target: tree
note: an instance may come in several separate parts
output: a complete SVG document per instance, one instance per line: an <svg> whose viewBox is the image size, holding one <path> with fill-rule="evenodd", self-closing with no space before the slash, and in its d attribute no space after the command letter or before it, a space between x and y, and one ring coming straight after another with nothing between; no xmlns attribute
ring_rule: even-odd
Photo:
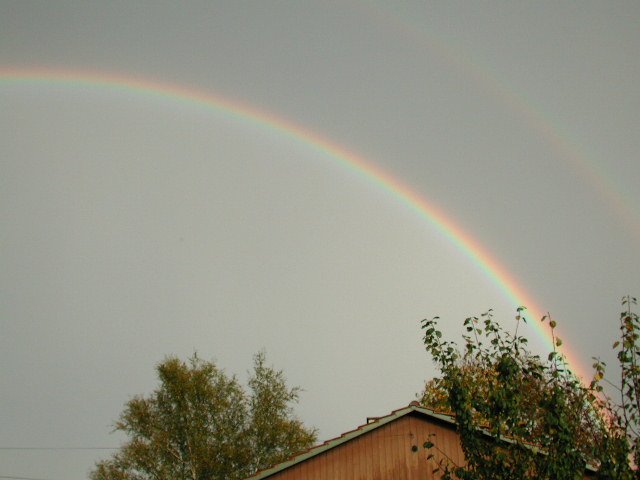
<svg viewBox="0 0 640 480"><path fill-rule="evenodd" d="M135 397L128 401L114 429L124 432L129 440L109 459L98 462L90 475L91 480L195 480L240 479L311 446L316 441L316 431L305 427L292 413L292 404L298 401L299 387L289 388L282 372L266 365L265 354L259 353L254 358L254 368L248 382L249 391L245 390L235 376L229 376L212 362L204 361L195 355L186 362L170 356L155 367L161 385L150 395Z"/></svg>
<svg viewBox="0 0 640 480"><path fill-rule="evenodd" d="M603 395L604 364L596 361L596 374L590 385L585 385L570 372L564 359L557 349L562 343L555 333L556 323L547 316L542 319L551 329L554 347L544 360L526 349L527 339L518 333L518 328L525 320L522 306L517 313L514 334L506 332L494 321L491 311L465 320L464 351L460 351L454 342L442 340L442 334L437 327L437 318L423 321L425 347L440 369L441 377L427 383L421 399L433 407L455 415L467 464L463 466L445 462L440 465L445 478L478 479L580 479L587 463L595 466L601 478L638 478L629 461L629 453L636 450L637 438L629 427L637 426L639 409L637 381L639 370L635 362L640 353L636 347L638 320L629 307L623 314L622 330L625 353L618 355L622 365L622 407L615 409L615 402ZM432 442L427 441L426 446L436 448ZM625 297L628 305L633 300Z"/></svg>
<svg viewBox="0 0 640 480"><path fill-rule="evenodd" d="M522 374L517 378L519 400L517 406L517 416L529 420L528 432L530 439L536 439L543 435L544 418L539 417L545 412L539 406L553 396L553 383L543 376ZM475 399L491 399L498 395L495 388L501 388L504 377L500 378L497 369L476 358L461 358L457 374L469 397ZM456 415L451 406L448 388L447 378L434 378L427 381L423 390L419 395L420 403L426 407L450 415ZM589 421L576 419L577 422L575 432L577 439L577 447L583 454L585 458L590 456L594 439L599 435L599 424L592 421L587 415L588 409L581 414ZM478 424L486 426L491 422L483 412L482 408L473 412Z"/></svg>
<svg viewBox="0 0 640 480"><path fill-rule="evenodd" d="M620 314L620 339L613 344L613 348L617 350L617 355L619 370L619 383L617 384L605 379L606 364L596 357L593 366L596 372L589 388L600 394L608 417L613 427L613 434L604 438L603 444L599 446L600 450L612 450L614 454L608 457L604 455L602 460L604 469L614 472L621 472L618 478L630 478L624 467L629 466L629 457L634 467L633 478L640 478L640 430L640 346L638 342L640 335L640 319L633 309L637 307L637 298L628 295L623 297L622 302L623 310ZM602 382L606 383L609 390L613 390L613 397L605 394Z"/></svg>

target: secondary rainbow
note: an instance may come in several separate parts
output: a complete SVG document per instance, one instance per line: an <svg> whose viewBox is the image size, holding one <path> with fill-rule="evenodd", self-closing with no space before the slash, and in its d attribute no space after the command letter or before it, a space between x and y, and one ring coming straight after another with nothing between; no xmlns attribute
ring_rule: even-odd
<svg viewBox="0 0 640 480"><path fill-rule="evenodd" d="M126 92L132 92L150 97L171 98L204 106L244 119L319 151L345 168L358 173L402 203L419 217L427 221L443 236L452 243L482 271L514 305L526 305L532 319L531 325L551 348L552 342L549 331L538 322L542 310L528 293L497 259L442 211L402 182L380 167L353 152L302 126L235 100L230 100L203 90L136 77L109 73L38 68L0 68L0 85L16 84L49 85L54 84L75 88L80 86ZM565 345L563 351L573 371L584 379L588 378L576 360L577 356Z"/></svg>
<svg viewBox="0 0 640 480"><path fill-rule="evenodd" d="M619 184L606 169L604 160L599 162L587 155L584 149L571 139L567 132L569 128L563 128L551 119L550 115L521 93L493 68L478 61L476 57L465 51L455 47L432 31L428 30L413 17L399 13L397 9L389 8L388 3L362 2L363 11L375 16L380 23L387 26L408 37L409 41L421 45L451 69L459 72L473 84L480 87L499 102L520 117L529 130L536 132L540 139L546 142L559 158L568 163L572 171L585 183L595 190L602 201L607 204L611 212L630 233L640 240L640 217L626 188Z"/></svg>

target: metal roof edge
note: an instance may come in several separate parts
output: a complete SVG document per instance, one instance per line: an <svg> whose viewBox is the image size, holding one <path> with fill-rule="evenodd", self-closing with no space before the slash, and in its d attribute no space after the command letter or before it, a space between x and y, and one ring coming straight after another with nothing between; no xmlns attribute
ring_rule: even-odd
<svg viewBox="0 0 640 480"><path fill-rule="evenodd" d="M329 450L360 436L379 428L410 413L416 412L421 414L455 426L455 420L449 415L436 413L435 411L414 405L413 402L408 406L393 411L388 415L380 417L373 421L362 425L353 430L345 432L338 437L328 440L301 453L300 453L285 461L263 470L257 472L252 476L244 480L261 480Z"/></svg>
<svg viewBox="0 0 640 480"><path fill-rule="evenodd" d="M344 433L339 436L324 442L295 455L288 460L257 472L252 476L246 478L245 480L262 480L304 461L332 449L353 439L377 429L395 420L414 412L450 425L454 427L456 426L455 418L451 415L438 413L433 410L421 407L413 402L409 406L398 409L383 417L379 417L371 422L361 425L355 429ZM512 444L518 444L514 440L501 435L499 440ZM592 472L597 472L598 470L595 466L588 463L585 466L585 470ZM495 438L488 430L481 428L478 433L490 437ZM524 448L531 449L536 448L532 445L520 444Z"/></svg>

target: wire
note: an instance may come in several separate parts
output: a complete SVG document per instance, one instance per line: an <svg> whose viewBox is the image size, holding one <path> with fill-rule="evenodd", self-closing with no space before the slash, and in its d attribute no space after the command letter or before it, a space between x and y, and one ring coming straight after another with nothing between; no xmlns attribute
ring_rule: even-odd
<svg viewBox="0 0 640 480"><path fill-rule="evenodd" d="M120 447L0 447L0 450L118 450ZM5 477L0 476L1 479Z"/></svg>
<svg viewBox="0 0 640 480"><path fill-rule="evenodd" d="M118 450L118 447L0 447L0 450L16 450L23 451L27 450L36 451L44 451L77 450ZM52 480L48 479L39 478L18 476L0 475L0 479L13 480Z"/></svg>
<svg viewBox="0 0 640 480"><path fill-rule="evenodd" d="M30 477L12 476L8 476L0 475L0 479L20 480L48 480L46 479L36 478Z"/></svg>

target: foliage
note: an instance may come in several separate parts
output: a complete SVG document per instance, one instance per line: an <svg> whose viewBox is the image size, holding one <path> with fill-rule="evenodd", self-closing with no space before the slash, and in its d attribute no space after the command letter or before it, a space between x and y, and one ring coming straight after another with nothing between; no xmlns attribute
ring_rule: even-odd
<svg viewBox="0 0 640 480"><path fill-rule="evenodd" d="M316 430L307 428L293 416L291 404L298 401L299 389L287 386L282 372L266 366L264 353L254 356L254 368L249 380L248 393L234 376L229 376L212 362L202 360L195 355L186 362L170 356L155 367L161 385L149 396L137 396L128 401L114 428L128 435L128 441L110 459L98 462L90 475L91 480L159 480L190 479L194 480L241 479L312 445L316 438Z"/></svg>
<svg viewBox="0 0 640 480"><path fill-rule="evenodd" d="M556 322L546 315L541 321L548 323L553 339L553 349L544 360L528 351L526 338L518 333L519 326L526 321L523 307L518 308L514 334L505 332L493 318L491 311L465 320L464 348L462 353L454 342L444 341L437 325L438 318L423 321L424 344L441 371L441 377L427 382L422 397L423 404L455 416L467 464L460 466L448 461L440 462L437 468L442 470L443 478L480 479L581 479L587 462L597 467L600 478L636 478L628 458L629 451L636 452L638 440L635 434L640 411L637 357L640 353L637 347L638 317L632 313L630 303L634 300L626 297L627 311L623 313L620 361L622 366L622 391L624 400L618 409L613 408L615 402L603 395L604 363L597 361L595 378L587 387L571 373L564 358L557 349L563 342L556 335ZM435 448L428 440L425 445Z"/></svg>
<svg viewBox="0 0 640 480"><path fill-rule="evenodd" d="M309 430L297 419L292 416L291 403L297 400L300 389L296 387L289 389L286 385L283 373L266 366L264 355L260 354L255 357L254 374L248 381L251 394L249 401L251 414L250 418L249 435L251 450L249 469L255 471L283 461L290 457L293 453L310 447L316 440L315 430Z"/></svg>
<svg viewBox="0 0 640 480"><path fill-rule="evenodd" d="M634 309L637 305L637 299L628 295L622 298L622 305L624 309L620 314L620 339L613 344L613 348L617 350L617 358L619 366L619 384L615 384L605 379L606 364L596 357L594 362L595 376L589 388L601 395L613 432L605 440L604 444L601 448L607 447L613 444L613 449L618 455L612 458L604 458L602 467L608 469L615 473L619 472L623 463L626 467L629 456L633 465L640 466L640 365L640 347L638 343L640 328L640 320ZM607 390L613 389L614 397L605 394L605 389L602 385L603 380L607 385ZM640 471L635 470L635 478L640 478Z"/></svg>

